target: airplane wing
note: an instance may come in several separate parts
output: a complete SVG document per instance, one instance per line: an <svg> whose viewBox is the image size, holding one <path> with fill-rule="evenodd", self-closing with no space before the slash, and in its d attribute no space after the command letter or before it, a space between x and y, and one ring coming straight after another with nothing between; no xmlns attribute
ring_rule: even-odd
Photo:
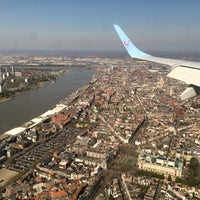
<svg viewBox="0 0 200 200"><path fill-rule="evenodd" d="M200 63L196 62L180 60L164 58L156 57L145 53L137 48L131 41L118 25L113 25L125 48L129 54L132 58L135 58L148 61L155 62L168 65L172 67L172 68L171 72L166 76L185 82L188 86L184 92L180 95L181 100L184 100L200 95Z"/></svg>

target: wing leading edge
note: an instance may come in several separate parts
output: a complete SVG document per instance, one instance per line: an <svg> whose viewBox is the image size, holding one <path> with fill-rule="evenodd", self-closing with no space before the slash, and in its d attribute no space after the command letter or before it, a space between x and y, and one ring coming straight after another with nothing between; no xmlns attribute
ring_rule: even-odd
<svg viewBox="0 0 200 200"><path fill-rule="evenodd" d="M184 82L189 85L187 89L180 95L181 100L184 100L200 95L200 63L196 62L172 59L156 57L145 53L137 48L131 41L118 25L113 25L125 48L131 57L143 60L155 62L168 65L172 67L171 71L167 76L171 77Z"/></svg>

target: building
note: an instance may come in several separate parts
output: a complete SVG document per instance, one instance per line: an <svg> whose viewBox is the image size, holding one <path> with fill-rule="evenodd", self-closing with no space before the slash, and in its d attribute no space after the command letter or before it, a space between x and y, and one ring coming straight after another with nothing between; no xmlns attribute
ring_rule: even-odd
<svg viewBox="0 0 200 200"><path fill-rule="evenodd" d="M107 160L105 159L97 159L95 158L83 157L80 156L75 158L75 162L79 163L83 163L83 164L96 167L97 166L98 166L104 169L107 169Z"/></svg>
<svg viewBox="0 0 200 200"><path fill-rule="evenodd" d="M161 174L168 175L176 176L181 177L182 175L183 166L183 162L181 159L175 158L177 159L172 159L164 157L152 155L153 154L141 153L138 159L138 165L139 169L147 171L149 171Z"/></svg>
<svg viewBox="0 0 200 200"><path fill-rule="evenodd" d="M68 114L66 113L60 113L52 116L52 121L61 128L62 128L72 120L70 119Z"/></svg>
<svg viewBox="0 0 200 200"><path fill-rule="evenodd" d="M107 156L105 152L96 152L93 150L94 151L90 150L87 150L86 152L86 156L94 158L101 158L99 159L103 158L101 159L106 159Z"/></svg>
<svg viewBox="0 0 200 200"><path fill-rule="evenodd" d="M68 163L69 162L65 160L61 160L59 163L59 168L62 169L66 169Z"/></svg>

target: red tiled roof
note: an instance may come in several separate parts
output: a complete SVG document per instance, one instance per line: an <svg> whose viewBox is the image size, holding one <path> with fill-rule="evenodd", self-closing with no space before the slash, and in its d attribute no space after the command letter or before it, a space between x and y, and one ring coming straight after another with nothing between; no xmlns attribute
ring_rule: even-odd
<svg viewBox="0 0 200 200"><path fill-rule="evenodd" d="M55 191L51 192L52 199L53 198L59 198L67 196L68 194L66 191L62 190L58 191Z"/></svg>

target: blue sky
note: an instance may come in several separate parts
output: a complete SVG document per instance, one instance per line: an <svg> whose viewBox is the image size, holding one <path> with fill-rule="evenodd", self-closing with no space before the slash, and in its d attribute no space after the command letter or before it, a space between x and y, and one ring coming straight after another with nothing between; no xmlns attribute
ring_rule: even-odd
<svg viewBox="0 0 200 200"><path fill-rule="evenodd" d="M107 51L118 50L123 50L121 43L111 24L119 24L129 37L140 48L144 50L152 50L173 51L177 50L186 51L200 51L200 1L198 0L103 0L11 0L0 0L0 49L24 49L59 50L103 50Z"/></svg>

